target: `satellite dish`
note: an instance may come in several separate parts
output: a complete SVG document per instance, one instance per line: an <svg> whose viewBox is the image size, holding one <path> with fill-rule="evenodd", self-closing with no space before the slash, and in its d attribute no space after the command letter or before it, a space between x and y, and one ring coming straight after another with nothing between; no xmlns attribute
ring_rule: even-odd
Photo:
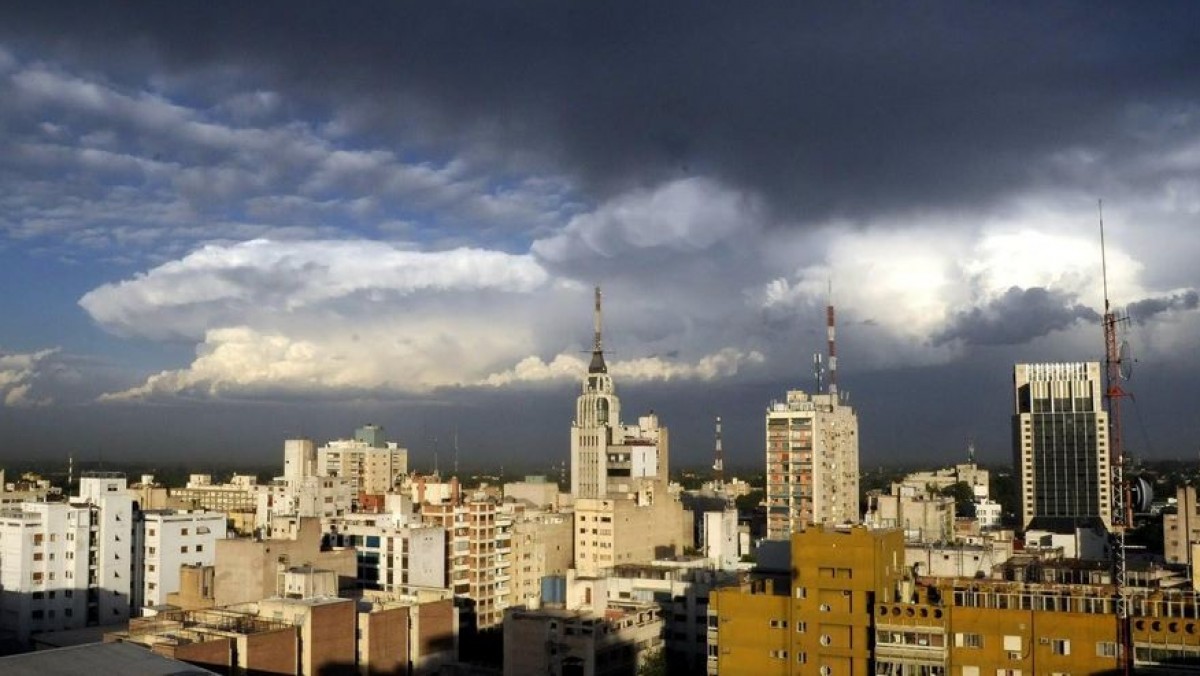
<svg viewBox="0 0 1200 676"><path fill-rule="evenodd" d="M1137 477L1129 484L1131 506L1134 511L1140 513L1149 513L1154 496L1153 488L1147 480L1143 477Z"/></svg>
<svg viewBox="0 0 1200 676"><path fill-rule="evenodd" d="M1123 380L1127 380L1131 379L1133 366L1135 360L1130 345L1127 341L1122 341L1119 349L1118 362L1120 376Z"/></svg>

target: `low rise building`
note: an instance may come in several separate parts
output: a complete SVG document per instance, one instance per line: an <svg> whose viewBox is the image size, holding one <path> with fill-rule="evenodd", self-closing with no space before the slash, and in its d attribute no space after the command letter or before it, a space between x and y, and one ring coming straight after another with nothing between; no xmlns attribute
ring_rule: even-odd
<svg viewBox="0 0 1200 676"><path fill-rule="evenodd" d="M662 648L662 620L657 607L649 603L617 602L608 604L601 610L568 610L564 608L546 607L539 609L511 609L506 612L504 622L504 674L513 676L525 674L550 674L556 676L572 674L591 675L636 673L638 666Z"/></svg>
<svg viewBox="0 0 1200 676"><path fill-rule="evenodd" d="M673 494L666 483L659 481L644 481L635 493L601 498L577 498L574 509L575 528L574 533L575 568L581 576L595 576L617 565L643 563L682 554L686 549L694 546L692 513L684 509L677 496Z"/></svg>

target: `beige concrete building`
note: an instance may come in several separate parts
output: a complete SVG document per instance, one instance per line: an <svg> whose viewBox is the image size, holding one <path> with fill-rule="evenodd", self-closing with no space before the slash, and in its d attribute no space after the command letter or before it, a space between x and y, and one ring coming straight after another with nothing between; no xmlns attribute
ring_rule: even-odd
<svg viewBox="0 0 1200 676"><path fill-rule="evenodd" d="M503 487L503 495L505 499L521 503L532 508L548 511L557 509L559 502L559 492L558 485L544 476L527 476L523 481L506 483Z"/></svg>
<svg viewBox="0 0 1200 676"><path fill-rule="evenodd" d="M575 567L581 576L594 576L621 564L648 563L653 560L682 554L685 548L693 546L693 513L684 509L677 497L661 482L648 482L632 497L582 498L576 501L574 515L575 526L574 533Z"/></svg>
<svg viewBox="0 0 1200 676"><path fill-rule="evenodd" d="M322 534L319 522L316 518L298 519L297 536L293 539L264 539L242 538L218 540L216 544L215 573L212 584L214 605L219 607L255 601L277 595L280 588L282 573L292 566L309 565L334 571L345 584L352 585L356 575L356 556L353 550L323 551L321 547ZM192 590L184 590L183 583L190 578L181 578L181 596L199 596Z"/></svg>
<svg viewBox="0 0 1200 676"><path fill-rule="evenodd" d="M393 491L408 473L408 451L396 443L385 441L383 427L368 425L355 430L354 439L332 441L316 450L316 474L323 477L339 477L348 480L354 493L383 494Z"/></svg>
<svg viewBox="0 0 1200 676"><path fill-rule="evenodd" d="M658 607L651 603L629 602L608 602L598 590L588 605L575 609L548 606L540 609L510 609L504 617L504 675L536 674L597 676L603 674L634 674L647 658L663 649L662 633L663 623Z"/></svg>
<svg viewBox="0 0 1200 676"><path fill-rule="evenodd" d="M843 403L836 394L810 394L797 390L788 391L785 401L772 403L765 416L767 476L766 493L768 539L787 540L792 532L816 524L851 524L859 522L859 445L857 416L851 407Z"/></svg>
<svg viewBox="0 0 1200 676"><path fill-rule="evenodd" d="M892 494L883 494L879 491L870 491L867 496L867 512L863 519L866 525L876 528L901 528L907 541L927 543L952 541L955 536L955 498L948 496L943 496L907 485L895 486Z"/></svg>
<svg viewBox="0 0 1200 676"><path fill-rule="evenodd" d="M1197 503L1196 487L1189 485L1177 487L1175 514L1163 514L1164 555L1167 563L1184 564L1191 566L1194 562L1193 553L1196 545L1200 544L1200 507Z"/></svg>
<svg viewBox="0 0 1200 676"><path fill-rule="evenodd" d="M953 485L960 483L968 484L977 500L986 499L990 494L990 473L987 469L979 467L973 460L952 467L912 473L897 482L893 482L891 490L893 494L898 492L904 487L909 487L916 492L940 492Z"/></svg>
<svg viewBox="0 0 1200 676"><path fill-rule="evenodd" d="M1108 415L1102 404L1104 389L1099 362L1017 364L1014 368L1014 465L1020 477L1021 528L1065 532L1093 523L1106 530L1112 527L1112 497Z"/></svg>
<svg viewBox="0 0 1200 676"><path fill-rule="evenodd" d="M531 607L539 602L541 591L541 579L548 575L564 575L573 565L573 542L574 519L571 513L536 513L517 517L513 520L512 535L512 557L509 605Z"/></svg>

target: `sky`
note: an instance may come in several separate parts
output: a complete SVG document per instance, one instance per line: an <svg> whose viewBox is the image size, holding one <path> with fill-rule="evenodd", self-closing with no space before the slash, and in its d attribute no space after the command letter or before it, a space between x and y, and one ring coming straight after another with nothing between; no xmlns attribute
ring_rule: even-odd
<svg viewBox="0 0 1200 676"><path fill-rule="evenodd" d="M1193 3L967 3L459 2L427 3L5 3L0 15L0 460L131 459L171 462L279 462L286 437L345 438L361 423L382 424L421 470L463 463L534 467L569 459L569 429L591 341L593 286L604 289L604 347L627 420L653 409L672 432L672 463L701 465L713 454L713 416L723 417L727 465L761 467L764 410L791 389L814 390L813 353L825 350L824 305L837 305L838 385L859 413L862 464L960 462L973 442L982 461L1010 462L1011 368L1018 362L1103 360L1104 289L1099 223L1103 214L1108 294L1136 360L1123 405L1126 446L1135 457L1188 459L1200 450L1200 272L1200 9Z"/></svg>

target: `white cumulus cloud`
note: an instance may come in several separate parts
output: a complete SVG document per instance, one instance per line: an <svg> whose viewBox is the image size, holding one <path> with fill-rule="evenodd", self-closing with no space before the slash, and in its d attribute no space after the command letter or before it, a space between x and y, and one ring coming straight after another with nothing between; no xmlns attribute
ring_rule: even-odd
<svg viewBox="0 0 1200 676"><path fill-rule="evenodd" d="M469 248L432 252L413 251L376 241L286 241L256 240L234 244L208 246L128 280L106 284L84 295L79 304L102 326L117 333L155 338L204 336L209 329L257 321L285 321L353 298L388 312L393 306L385 302L413 295L441 292L475 293L487 291L527 293L548 282L550 276L529 256Z"/></svg>
<svg viewBox="0 0 1200 676"><path fill-rule="evenodd" d="M608 361L608 372L623 383L695 379L705 381L734 376L742 369L765 362L764 354L754 350L745 351L728 347L704 356L694 363L688 363L655 357ZM489 375L479 384L498 387L521 383L572 380L582 378L586 373L589 360L574 354L562 353L547 362L535 356L526 357L510 369Z"/></svg>
<svg viewBox="0 0 1200 676"><path fill-rule="evenodd" d="M4 406L18 408L49 405L53 400L49 396L35 394L37 383L45 376L45 362L60 351L56 348L29 353L0 352L0 392L3 396Z"/></svg>

